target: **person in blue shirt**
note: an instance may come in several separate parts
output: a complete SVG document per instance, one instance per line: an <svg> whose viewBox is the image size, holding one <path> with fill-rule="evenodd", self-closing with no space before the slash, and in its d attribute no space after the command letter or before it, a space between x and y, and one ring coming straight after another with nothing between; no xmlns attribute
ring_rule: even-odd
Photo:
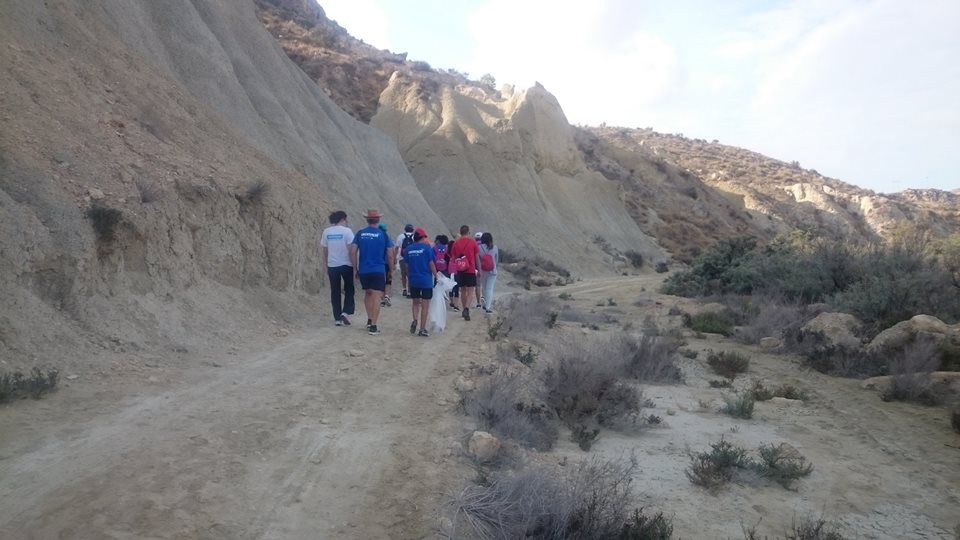
<svg viewBox="0 0 960 540"><path fill-rule="evenodd" d="M435 252L428 239L427 234L422 228L417 228L414 232L413 243L409 244L403 251L403 257L408 267L409 296L412 300L412 314L413 320L410 326L410 333L425 337L430 337L426 327L431 299L436 278ZM419 331L417 334L418 316L419 314Z"/></svg>
<svg viewBox="0 0 960 540"><path fill-rule="evenodd" d="M364 217L368 226L356 232L354 239L350 246L350 253L353 267L364 291L364 305L368 317L367 330L370 335L376 335L380 334L378 323L382 298L384 293L386 283L385 268L394 266L392 243L389 237L378 226L381 216L378 210L370 209Z"/></svg>

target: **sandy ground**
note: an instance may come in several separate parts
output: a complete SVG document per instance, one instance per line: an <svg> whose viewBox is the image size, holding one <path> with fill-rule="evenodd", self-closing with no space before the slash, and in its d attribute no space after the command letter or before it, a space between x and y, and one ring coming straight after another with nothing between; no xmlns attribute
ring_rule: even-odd
<svg viewBox="0 0 960 540"><path fill-rule="evenodd" d="M0 409L0 539L88 538L419 538L432 536L436 508L457 435L452 365L487 348L483 316L469 323L454 319L446 332L424 340L408 334L409 300L398 299L384 312L382 336L367 336L362 324L341 328L323 325L269 340L253 351L196 359L192 368L155 368L149 378L117 377L85 383L86 376L38 402L22 402Z"/></svg>
<svg viewBox="0 0 960 540"><path fill-rule="evenodd" d="M469 323L453 318L447 332L424 340L407 334L409 302L397 299L382 319L383 335L371 338L358 326L339 328L319 323L245 347L149 370L149 377L126 374L91 380L82 378L38 402L22 402L0 409L0 539L76 538L162 539L438 538L437 507L471 472L460 448L469 421L457 413L454 379L474 362L495 361L482 316ZM840 522L850 537L868 539L953 538L949 532L960 519L960 450L942 409L884 402L855 382L801 370L789 357L769 354L709 335L706 339L689 338L688 349L743 350L753 358L751 372L737 380L743 386L759 376L771 386L788 382L806 388L812 399L801 403L759 403L753 420L738 420L716 413L722 391L708 388L704 353L684 363L686 385L645 387L665 425L634 435L604 431L591 452L613 457L634 451L641 461L635 487L639 505L660 508L675 519L676 538L741 538L741 523L758 526L763 535L782 535L792 520L812 513ZM790 442L815 464L814 473L790 492L778 486L733 485L715 495L692 486L683 475L690 450L701 450L721 436L751 448L763 442ZM609 314L619 322L601 326L608 333L631 321L638 332L644 317L651 314L662 327L678 323L666 313L670 307L692 308L691 301L653 294L659 276L581 282L558 290L572 293L571 309ZM580 459L585 455L564 436L557 448L541 459ZM596 307L597 301L618 298L617 307ZM577 325L564 322L565 331L581 331Z"/></svg>
<svg viewBox="0 0 960 540"><path fill-rule="evenodd" d="M644 395L657 405L649 411L664 418L664 425L633 435L604 431L590 452L616 457L635 452L641 466L634 483L639 505L661 510L675 519L675 538L743 538L741 525L756 526L760 535L783 536L793 521L810 516L836 521L847 538L872 539L954 539L953 528L960 523L960 438L950 430L946 410L903 403L884 403L875 392L861 389L860 381L831 377L801 368L794 357L767 353L712 334L699 340L687 331L688 349L701 351L696 359L681 361L686 378L685 385L644 386ZM762 443L790 443L814 464L814 473L788 491L777 485L733 485L714 495L690 484L684 474L690 452L703 450L721 437L752 450ZM667 315L669 308L696 309L692 301L655 294L647 278L633 278L614 284L582 283L563 289L574 297L565 303L581 311L609 312L622 323L632 321L637 329L645 316L651 315L661 328L680 327L680 318ZM739 376L735 385L740 390L759 377L769 389L787 382L806 390L810 397L806 402L758 401L752 420L735 419L717 412L729 390L709 389L709 380L721 378L711 372L705 363L707 349L740 351L752 358L750 371ZM579 458L585 454L562 436L560 445L553 451L558 460ZM612 297L618 300L617 307L597 307L597 302ZM616 331L612 324L601 331Z"/></svg>

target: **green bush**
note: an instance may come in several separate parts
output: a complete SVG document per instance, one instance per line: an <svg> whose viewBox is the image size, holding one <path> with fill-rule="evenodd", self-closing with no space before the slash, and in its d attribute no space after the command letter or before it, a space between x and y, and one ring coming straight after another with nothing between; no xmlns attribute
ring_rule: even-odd
<svg viewBox="0 0 960 540"><path fill-rule="evenodd" d="M690 270L675 274L664 282L663 293L687 296L704 296L718 294L773 294L782 296L786 300L804 303L829 302L835 309L857 315L874 333L918 313L930 314L949 321L960 319L960 295L942 293L957 290L956 279L943 259L905 242L864 246L818 237L809 232L796 231L761 247L750 238L729 239L718 242L694 261Z"/></svg>
<svg viewBox="0 0 960 540"><path fill-rule="evenodd" d="M733 327L731 322L725 315L715 312L707 312L694 315L684 314L683 319L685 325L693 330L699 332L719 334L726 336L732 335L733 331Z"/></svg>
<svg viewBox="0 0 960 540"><path fill-rule="evenodd" d="M729 397L725 398L725 404L720 411L725 414L735 417L735 418L748 419L752 418L755 402L753 398L749 396L742 396L740 397Z"/></svg>
<svg viewBox="0 0 960 540"><path fill-rule="evenodd" d="M758 450L760 461L756 462L755 467L762 476L776 482L785 488L789 488L794 481L807 476L812 472L813 466L791 446L784 444L775 445L769 444L760 446Z"/></svg>

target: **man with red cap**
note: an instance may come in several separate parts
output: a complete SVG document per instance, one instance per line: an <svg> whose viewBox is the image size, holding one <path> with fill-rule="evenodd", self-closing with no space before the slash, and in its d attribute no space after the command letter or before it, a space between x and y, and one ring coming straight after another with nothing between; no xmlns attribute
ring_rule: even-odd
<svg viewBox="0 0 960 540"><path fill-rule="evenodd" d="M435 252L429 242L427 234L422 228L416 228L413 237L413 242L403 249L402 254L408 268L409 296L412 300L412 316L413 320L410 326L410 333L425 337L430 336L426 328L431 298L436 278ZM419 333L417 331L419 321Z"/></svg>

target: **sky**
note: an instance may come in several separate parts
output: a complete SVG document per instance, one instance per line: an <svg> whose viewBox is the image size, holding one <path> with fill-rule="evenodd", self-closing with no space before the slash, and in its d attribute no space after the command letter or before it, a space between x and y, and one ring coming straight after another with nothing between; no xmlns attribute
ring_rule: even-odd
<svg viewBox="0 0 960 540"><path fill-rule="evenodd" d="M477 79L489 72L499 84L513 84L520 90L539 82L558 99L570 123L647 128L744 147L881 193L913 188L960 189L960 0L457 0L319 0L327 15L361 40L443 69L453 68Z"/></svg>

